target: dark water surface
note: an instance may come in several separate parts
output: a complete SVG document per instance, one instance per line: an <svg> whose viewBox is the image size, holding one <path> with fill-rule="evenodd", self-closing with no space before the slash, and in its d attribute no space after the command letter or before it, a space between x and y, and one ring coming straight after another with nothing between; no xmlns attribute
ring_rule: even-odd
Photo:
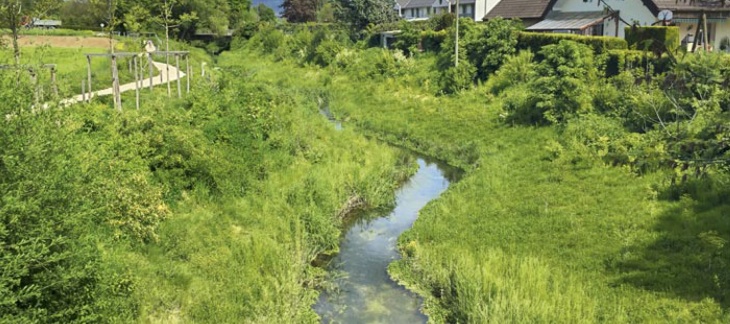
<svg viewBox="0 0 730 324"><path fill-rule="evenodd" d="M428 318L419 311L422 301L419 297L393 282L387 273L388 264L401 257L396 249L397 238L414 223L418 216L418 212L430 201L440 196L454 179L449 180L447 175L458 174L451 168L420 158L418 160L419 170L396 193L396 207L389 213L370 221L353 224L344 237L340 247L340 253L331 262L328 270L339 275L334 283L336 287L335 292L323 292L315 308L322 318L324 323L425 323Z"/></svg>

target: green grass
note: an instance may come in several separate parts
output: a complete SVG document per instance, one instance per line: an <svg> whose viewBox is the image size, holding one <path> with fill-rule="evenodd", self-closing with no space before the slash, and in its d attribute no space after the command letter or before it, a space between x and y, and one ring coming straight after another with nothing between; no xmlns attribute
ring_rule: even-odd
<svg viewBox="0 0 730 324"><path fill-rule="evenodd" d="M82 93L82 83L87 81L87 60L85 54L108 53L108 48L52 48L48 46L41 46L37 47L21 47L21 64L30 67L34 67L38 76L38 83L41 91L45 94L44 99L51 100L52 87L50 70L38 67L49 64L54 64L58 68L56 76L59 98L68 98ZM110 58L102 57L92 57L91 64L91 71L93 90L96 91L112 87L112 83ZM187 44L171 41L171 50L185 50L190 51L191 55L190 63L193 69L194 77L200 75L201 63L212 65L212 60L202 49L194 48ZM118 68L121 84L134 82L134 73L130 68L131 58L123 57L118 60ZM141 51L133 39L121 38L116 47L117 51ZM12 48L0 48L0 64L10 65L14 63ZM142 60L140 67L144 71L145 81L147 81L148 73L148 66L146 60ZM154 59L159 62L164 62L165 58L157 55ZM181 70L185 72L185 61L181 60ZM173 95L177 93L176 84L172 84ZM30 78L30 73L22 73L23 78ZM159 76L160 71L154 70L153 75ZM180 82L184 88L186 84L184 79ZM171 64L175 66L175 59L171 58ZM163 84L157 87L166 88ZM88 85L85 86L88 92Z"/></svg>
<svg viewBox="0 0 730 324"><path fill-rule="evenodd" d="M393 276L426 297L426 310L434 322L581 322L727 322L723 265L727 259L727 248L721 244L729 238L728 203L718 198L726 191L722 175L717 186L676 201L664 199L669 178L660 173L637 176L628 169L604 165L598 155L569 146L558 128L547 127L539 128L503 125L499 117L501 110L499 103L490 101L481 88L452 97L435 97L418 84L428 80L431 58L417 58L418 69L401 78L368 81L334 69L301 68L285 62L272 63L252 53L247 60L266 80L293 74L309 81L291 81L290 77L282 78L281 84L298 87L306 86L325 92L330 108L339 118L359 127L362 132L446 160L467 170L467 176L441 198L427 206L412 229L401 238L400 246L406 257L389 268ZM563 154L555 158L554 143L563 143Z"/></svg>
<svg viewBox="0 0 730 324"><path fill-rule="evenodd" d="M83 30L68 29L60 28L53 29L35 28L21 28L19 31L19 35L50 36L71 36L90 37L94 37L99 31ZM8 35L11 34L10 29L0 29L0 34Z"/></svg>

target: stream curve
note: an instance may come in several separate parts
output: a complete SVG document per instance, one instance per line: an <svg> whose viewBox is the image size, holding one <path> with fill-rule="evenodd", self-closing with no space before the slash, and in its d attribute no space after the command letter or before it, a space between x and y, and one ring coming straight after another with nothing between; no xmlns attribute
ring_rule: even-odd
<svg viewBox="0 0 730 324"><path fill-rule="evenodd" d="M418 216L418 212L430 201L440 196L459 173L452 168L418 156L418 170L396 193L396 205L392 211L372 220L356 222L347 231L340 246L340 253L329 263L328 271L339 274L332 284L337 288L322 293L315 309L325 323L426 323L427 317L419 311L423 302L418 296L395 283L387 273L387 268L390 263L400 258L396 245L398 237L413 225Z"/></svg>

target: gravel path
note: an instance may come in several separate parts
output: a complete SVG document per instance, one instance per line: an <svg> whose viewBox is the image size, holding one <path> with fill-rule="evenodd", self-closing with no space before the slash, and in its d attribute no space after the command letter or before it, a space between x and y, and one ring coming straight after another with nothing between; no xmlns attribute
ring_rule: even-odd
<svg viewBox="0 0 730 324"><path fill-rule="evenodd" d="M178 71L177 67L170 65L169 68L169 75L170 77L168 81L166 69L169 66L165 63L153 62L153 64L160 73L160 75L155 76L152 78L153 82L152 81L153 86L164 84L178 80L186 76L186 75L182 70ZM84 94L80 94L71 98L63 100L59 103L63 106L71 105L84 101ZM120 90L122 93L135 90L135 82L120 85ZM103 90L93 92L92 97L112 95L112 88L108 88ZM143 80L139 90L149 87L149 78ZM179 78L177 77L179 72Z"/></svg>

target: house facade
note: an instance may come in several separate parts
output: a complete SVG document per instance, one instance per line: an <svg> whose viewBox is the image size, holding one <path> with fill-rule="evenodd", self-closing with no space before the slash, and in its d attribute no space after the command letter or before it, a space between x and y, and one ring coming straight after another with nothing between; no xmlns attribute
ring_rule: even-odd
<svg viewBox="0 0 730 324"><path fill-rule="evenodd" d="M646 0L542 0L535 1L516 0L503 0L491 11L487 15L486 19L492 19L497 17L510 18L520 18L526 25L526 29L530 31L570 33L576 34L600 36L611 36L624 37L624 27L630 24L636 24L644 26L653 24L656 20L652 1Z"/></svg>
<svg viewBox="0 0 730 324"><path fill-rule="evenodd" d="M399 0L396 4L396 10L401 18L411 21L420 20L424 20L438 14L454 12L458 12L459 16L463 18L470 18L476 21L481 21L484 17L500 0L459 0L458 9L456 0Z"/></svg>
<svg viewBox="0 0 730 324"><path fill-rule="evenodd" d="M518 18L522 20L529 31L568 33L587 35L624 37L624 27L632 25L648 26L660 23L658 16L663 10L671 11L673 17L669 23L678 26L680 30L680 39L695 39L699 43L705 33L700 18L705 15L707 23L707 33L708 44L715 49L720 49L723 39L727 38L726 42L730 43L730 3L725 5L723 0L502 0L486 15L485 20L500 17L511 19Z"/></svg>
<svg viewBox="0 0 730 324"><path fill-rule="evenodd" d="M672 23L679 27L681 41L689 35L697 41L701 43L704 31L702 29L704 24L700 22L704 12L707 22L707 35L708 43L713 50L720 50L724 38L727 38L727 42L730 42L730 3L723 5L723 1L719 0L695 0L691 2L682 0L654 0L660 10L670 10L673 14Z"/></svg>

